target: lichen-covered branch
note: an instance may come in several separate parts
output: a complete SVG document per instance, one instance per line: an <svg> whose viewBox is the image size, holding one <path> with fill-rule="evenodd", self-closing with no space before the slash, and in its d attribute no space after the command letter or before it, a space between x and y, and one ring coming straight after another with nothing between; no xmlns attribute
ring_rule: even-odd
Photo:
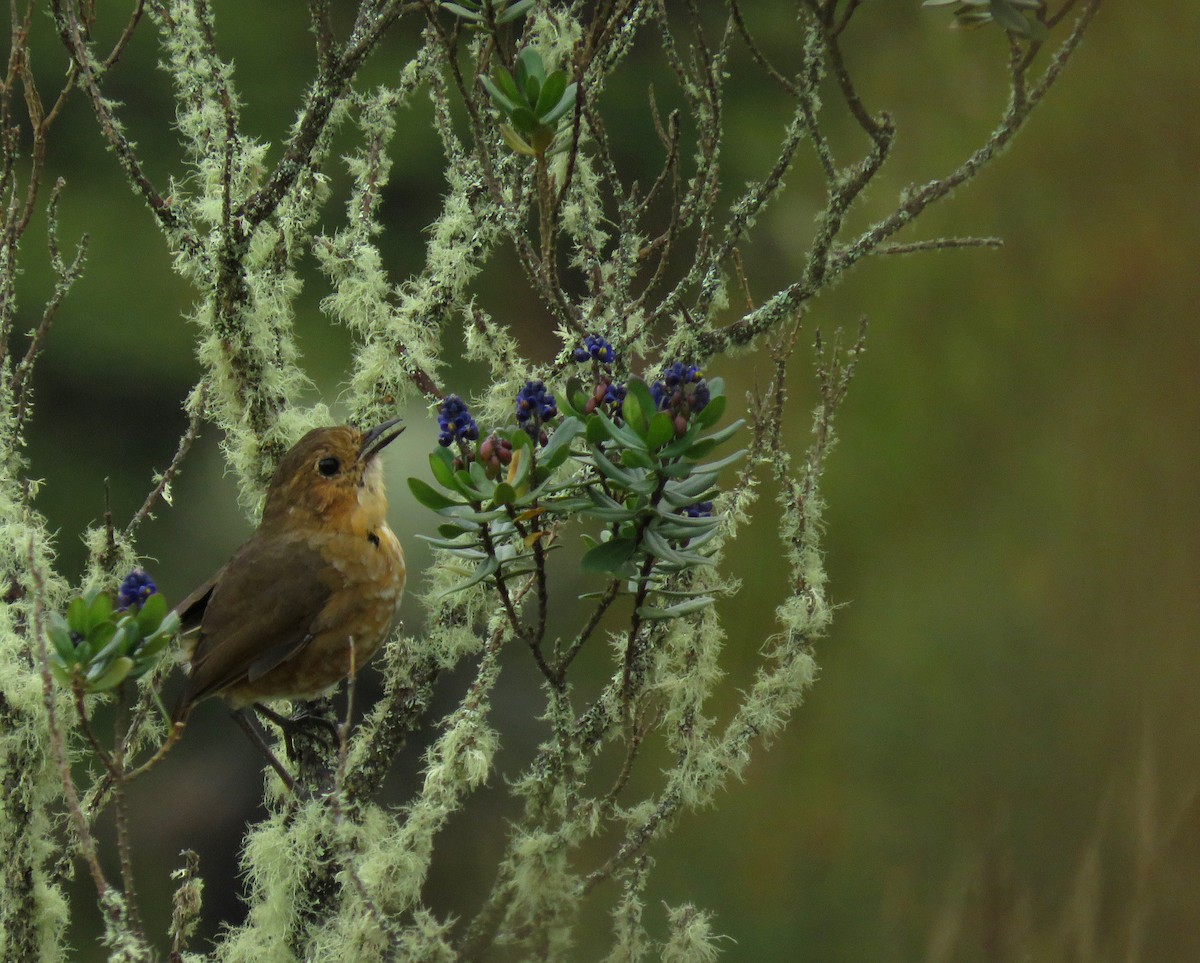
<svg viewBox="0 0 1200 963"><path fill-rule="evenodd" d="M259 136L211 0L135 0L119 17L84 0L50 0L66 73L44 101L27 39L38 23L34 2L14 6L0 104L0 682L0 845L0 956L62 960L68 908L55 865L77 859L89 875L113 959L482 959L499 947L526 959L566 959L584 902L604 899L612 915L612 959L712 960L719 950L709 916L689 904L666 908L665 939L652 940L653 845L687 812L707 804L787 722L815 677L815 647L831 623L823 559L823 467L864 340L814 342L818 401L806 454L793 458L787 427L800 415L788 387L817 298L868 257L997 246L997 237L896 235L995 161L1058 82L1100 3L1070 0L1007 29L1009 102L993 128L959 165L879 206L879 173L892 159L897 122L863 93L846 53L870 7L855 0L801 0L792 57L769 56L756 4L622 0L583 2L362 0L348 8L317 0L296 11L312 34L310 76L297 84L295 118L278 145ZM248 514L255 516L277 461L304 430L331 420L329 405L304 400L310 386L294 320L302 284L319 285L322 318L347 329L354 347L341 400L356 424L378 423L415 398L438 411L442 437L429 462L440 489L414 478L434 549L432 571L409 577L425 622L392 638L381 660L385 695L332 744L297 736L288 792L268 773L267 815L243 840L245 919L200 952L192 945L204 887L237 885L206 877L191 852L177 873L171 918L156 927L136 898L136 853L126 817L134 756L162 734L157 703L162 668L105 696L54 679L51 622L73 592L59 572L22 451L36 423L35 369L85 262L86 238L64 257L56 224L70 187L42 189L51 133L71 95L87 106L133 195L148 208L176 271L194 287L193 309L168 323L191 326L201 375L184 402L189 424L128 525L106 521L85 534L92 560L78 590L106 590L138 556L137 537L162 508L199 432L216 429ZM735 692L726 679L726 640L741 585L722 570L724 550L759 513L772 514L790 577L749 688ZM445 917L423 892L446 828L487 783L505 787L522 810L508 825L490 890L463 920ZM109 85L132 43L154 44L173 93L177 161L166 175L148 164ZM440 194L428 225L386 218L408 106L428 97L442 157ZM774 145L740 184L728 175L731 111L743 73L783 107ZM517 771L499 771L501 664L517 648L542 694L528 714L542 741ZM757 295L755 250L764 213L790 191L812 199L816 222L796 232L791 276ZM17 327L21 240L44 210L54 287L25 341ZM660 77L643 110L651 142L633 145L611 95L637 57L655 57ZM397 754L417 728L435 729L421 776L400 805L383 806L379 792ZM724 358L754 350L772 377L746 412L718 379ZM590 540L581 566L596 590L576 600L552 553L580 533ZM388 232L424 233L423 265L405 278L389 264ZM438 681L458 668L466 691L439 720L428 719ZM752 421L744 457L707 461L714 447L738 435L740 413ZM467 403L461 399L459 356L486 370L487 384ZM411 51L367 86L361 71L382 46ZM93 821L113 803L117 851L103 855ZM578 685L580 664L608 658L604 685ZM489 286L500 274L525 300L497 307ZM110 697L116 709L112 736L97 730L97 706ZM76 752L92 756L100 776L90 783L70 764ZM650 751L670 761L660 774L643 773ZM795 170L808 149L814 158L808 183Z"/></svg>

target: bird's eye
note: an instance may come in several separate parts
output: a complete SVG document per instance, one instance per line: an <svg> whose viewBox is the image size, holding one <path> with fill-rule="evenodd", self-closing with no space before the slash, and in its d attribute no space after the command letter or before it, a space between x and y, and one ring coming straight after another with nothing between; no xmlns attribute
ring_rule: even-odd
<svg viewBox="0 0 1200 963"><path fill-rule="evenodd" d="M317 464L317 469L320 474L326 477L331 477L336 475L339 471L341 466L338 458L331 456L327 456L320 459Z"/></svg>

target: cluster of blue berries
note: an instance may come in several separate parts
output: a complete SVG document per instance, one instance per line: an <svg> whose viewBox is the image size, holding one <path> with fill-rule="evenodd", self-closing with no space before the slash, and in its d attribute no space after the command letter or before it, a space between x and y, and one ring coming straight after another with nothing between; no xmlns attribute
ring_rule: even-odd
<svg viewBox="0 0 1200 963"><path fill-rule="evenodd" d="M477 425L467 406L458 395L452 394L445 397L439 407L438 422L441 430L437 442L444 447L450 446L455 440L464 441L477 439L479 434Z"/></svg>
<svg viewBox="0 0 1200 963"><path fill-rule="evenodd" d="M592 394L585 403L583 410L583 414L590 414L598 408L605 411L612 420L620 421L622 412L622 404L626 395L626 387L622 384L613 382L611 376L604 374L595 386Z"/></svg>
<svg viewBox="0 0 1200 963"><path fill-rule="evenodd" d="M130 572L122 582L118 590L116 610L123 611L131 608L140 609L142 605L149 597L157 592L157 587L151 578L144 570L137 568Z"/></svg>
<svg viewBox="0 0 1200 963"><path fill-rule="evenodd" d="M552 393L548 391L544 383L540 381L526 381L525 385L518 393L516 401L516 417L522 428L536 438L542 424L557 416L558 412L556 401Z"/></svg>
<svg viewBox="0 0 1200 963"><path fill-rule="evenodd" d="M588 334L585 338L583 345L575 348L573 354L575 361L582 363L591 359L607 365L612 363L616 358L616 352L612 345L601 336Z"/></svg>
<svg viewBox="0 0 1200 963"><path fill-rule="evenodd" d="M710 399L710 393L701 370L695 365L686 365L677 361L667 367L663 372L660 380L652 383L651 392L658 410L669 410L680 414L685 406L688 412L697 413L705 407Z"/></svg>
<svg viewBox="0 0 1200 963"><path fill-rule="evenodd" d="M677 361L665 367L660 379L651 384L651 393L657 409L671 414L674 419L676 434L681 437L686 431L689 417L703 410L710 400L710 390L700 369L694 365L686 365Z"/></svg>
<svg viewBox="0 0 1200 963"><path fill-rule="evenodd" d="M687 517L693 518L710 517L713 515L713 501L704 501L688 506L682 510Z"/></svg>

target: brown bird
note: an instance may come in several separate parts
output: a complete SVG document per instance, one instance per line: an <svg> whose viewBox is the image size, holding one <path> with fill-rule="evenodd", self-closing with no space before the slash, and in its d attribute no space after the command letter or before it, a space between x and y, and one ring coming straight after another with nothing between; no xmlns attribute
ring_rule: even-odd
<svg viewBox="0 0 1200 963"><path fill-rule="evenodd" d="M312 699L326 692L375 655L395 621L405 582L405 563L400 544L386 522L386 494L379 452L403 431L395 418L365 432L347 426L312 429L282 459L271 481L259 528L220 571L177 606L184 635L198 629L187 653L190 674L174 715L176 737L197 701L221 695L235 710L268 699Z"/></svg>

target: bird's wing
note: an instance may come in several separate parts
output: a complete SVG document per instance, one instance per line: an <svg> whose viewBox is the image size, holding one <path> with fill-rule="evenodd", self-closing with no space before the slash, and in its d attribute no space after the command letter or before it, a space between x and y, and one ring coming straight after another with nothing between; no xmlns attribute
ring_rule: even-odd
<svg viewBox="0 0 1200 963"><path fill-rule="evenodd" d="M209 601L218 582L227 567L226 565L212 577L197 588L174 608L180 620L180 633L185 635L199 628Z"/></svg>
<svg viewBox="0 0 1200 963"><path fill-rule="evenodd" d="M329 567L318 551L299 542L253 536L218 575L206 593L204 585L188 599L187 615L200 618L200 632L191 657L191 671L179 709L240 682L255 680L297 653L312 637L312 625L330 597Z"/></svg>

